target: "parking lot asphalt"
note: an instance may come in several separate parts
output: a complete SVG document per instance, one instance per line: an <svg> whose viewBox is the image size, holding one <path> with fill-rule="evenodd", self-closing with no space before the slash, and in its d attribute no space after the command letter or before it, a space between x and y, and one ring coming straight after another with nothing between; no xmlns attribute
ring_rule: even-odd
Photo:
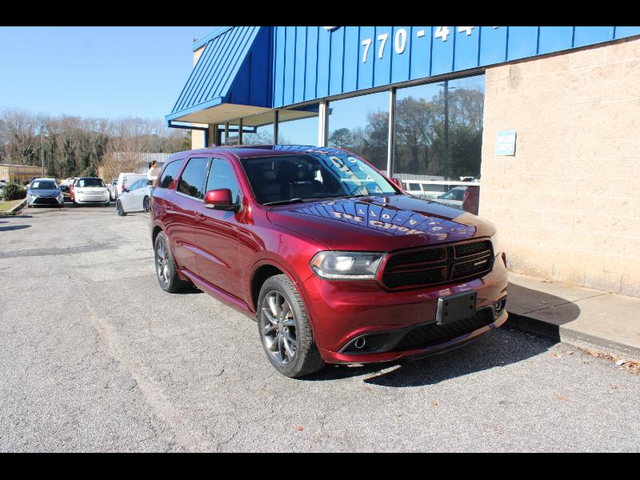
<svg viewBox="0 0 640 480"><path fill-rule="evenodd" d="M640 451L640 377L605 359L593 357L571 347L510 329L508 324L465 348L417 362L360 367L330 366L306 380L289 380L273 370L263 353L254 322L199 290L173 295L162 292L156 281L146 213L118 217L112 207L27 210L22 215L0 218L0 451L570 451Z"/></svg>

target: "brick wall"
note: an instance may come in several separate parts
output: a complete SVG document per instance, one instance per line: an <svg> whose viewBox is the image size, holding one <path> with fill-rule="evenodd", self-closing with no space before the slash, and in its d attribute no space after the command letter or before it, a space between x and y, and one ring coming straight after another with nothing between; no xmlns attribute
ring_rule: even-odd
<svg viewBox="0 0 640 480"><path fill-rule="evenodd" d="M640 39L487 69L486 86L480 215L494 222L498 228L513 271L552 280L640 297ZM497 131L517 130L516 156L496 156L495 151Z"/></svg>

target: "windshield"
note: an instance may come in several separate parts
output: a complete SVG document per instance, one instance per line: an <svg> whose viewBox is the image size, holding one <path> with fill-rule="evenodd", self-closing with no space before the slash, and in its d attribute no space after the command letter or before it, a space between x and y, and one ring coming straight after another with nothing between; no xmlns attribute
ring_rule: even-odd
<svg viewBox="0 0 640 480"><path fill-rule="evenodd" d="M51 181L33 181L30 187L31 190L55 190L58 188L55 182Z"/></svg>
<svg viewBox="0 0 640 480"><path fill-rule="evenodd" d="M440 197L441 199L454 200L463 200L464 194L464 193L466 189L465 187L455 187L445 194Z"/></svg>
<svg viewBox="0 0 640 480"><path fill-rule="evenodd" d="M77 182L77 186L80 187L105 187L104 183L101 179L97 178L86 178L84 179L79 179Z"/></svg>
<svg viewBox="0 0 640 480"><path fill-rule="evenodd" d="M352 196L395 195L397 191L386 179L370 166L356 156L345 154L333 154L312 153L302 154L241 159L241 163L258 202L264 205L325 198Z"/></svg>

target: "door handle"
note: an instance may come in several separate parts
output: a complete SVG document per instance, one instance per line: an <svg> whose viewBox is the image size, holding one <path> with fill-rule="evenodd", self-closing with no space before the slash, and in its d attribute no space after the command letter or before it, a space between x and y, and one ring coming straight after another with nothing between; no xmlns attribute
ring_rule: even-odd
<svg viewBox="0 0 640 480"><path fill-rule="evenodd" d="M195 216L196 220L200 222L204 222L206 220L206 216L200 213L197 213L196 211Z"/></svg>

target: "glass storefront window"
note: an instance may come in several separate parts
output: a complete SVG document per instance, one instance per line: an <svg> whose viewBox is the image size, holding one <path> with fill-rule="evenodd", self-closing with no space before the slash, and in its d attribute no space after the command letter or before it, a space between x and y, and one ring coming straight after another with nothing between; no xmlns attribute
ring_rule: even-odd
<svg viewBox="0 0 640 480"><path fill-rule="evenodd" d="M406 88L397 90L396 114L395 173L420 175L432 180L459 180L470 177L478 178L480 174L483 108L484 104L484 75Z"/></svg>
<svg viewBox="0 0 640 480"><path fill-rule="evenodd" d="M242 143L246 145L270 145L274 143L274 125L275 115L272 111L268 113L247 117L243 119L243 126L244 130Z"/></svg>
<svg viewBox="0 0 640 480"><path fill-rule="evenodd" d="M328 146L346 149L362 157L381 170L386 171L387 165L388 148L389 98L389 91L329 102L329 113Z"/></svg>
<svg viewBox="0 0 640 480"><path fill-rule="evenodd" d="M283 110L279 110L279 128L278 143L285 145L317 145L318 139L318 130L319 104L315 104L307 106Z"/></svg>

